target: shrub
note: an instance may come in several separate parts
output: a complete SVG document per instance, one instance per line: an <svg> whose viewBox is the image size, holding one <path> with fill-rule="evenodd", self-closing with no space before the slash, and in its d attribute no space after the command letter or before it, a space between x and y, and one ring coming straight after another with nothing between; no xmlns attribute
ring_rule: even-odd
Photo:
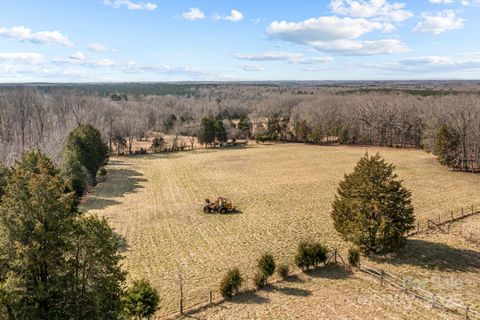
<svg viewBox="0 0 480 320"><path fill-rule="evenodd" d="M350 248L348 251L348 261L351 267L358 267L360 264L360 251L356 248Z"/></svg>
<svg viewBox="0 0 480 320"><path fill-rule="evenodd" d="M258 266L260 270L260 272L266 276L267 277L272 276L275 270L275 262L273 256L267 253L262 255L258 262Z"/></svg>
<svg viewBox="0 0 480 320"><path fill-rule="evenodd" d="M327 256L328 252L328 249L320 244L315 242L300 242L295 258L295 262L297 266L303 270L308 269L313 266L317 266L321 263L326 261Z"/></svg>
<svg viewBox="0 0 480 320"><path fill-rule="evenodd" d="M284 264L281 264L277 266L277 273L282 279L286 279L288 275L289 271L289 269L288 265Z"/></svg>
<svg viewBox="0 0 480 320"><path fill-rule="evenodd" d="M107 171L104 167L103 167L102 167L99 172L100 176L104 177L105 175L106 177Z"/></svg>
<svg viewBox="0 0 480 320"><path fill-rule="evenodd" d="M229 270L223 279L220 286L220 290L222 297L226 298L230 298L235 294L237 294L242 284L243 280L240 272L238 268L234 268L230 270Z"/></svg>
<svg viewBox="0 0 480 320"><path fill-rule="evenodd" d="M258 271L254 277L254 283L257 289L260 289L264 287L267 283L267 274L266 276L263 272L259 271L259 273Z"/></svg>
<svg viewBox="0 0 480 320"><path fill-rule="evenodd" d="M328 250L326 247L318 243L311 243L311 252L312 262L315 267L321 263L325 263L327 258Z"/></svg>
<svg viewBox="0 0 480 320"><path fill-rule="evenodd" d="M367 154L358 161L353 173L345 176L344 181L340 182L338 193L335 197L332 214L335 229L339 232L344 240L349 241L364 251L376 253L390 251L403 245L405 241L405 235L414 228L414 217L410 191L403 187L402 183L394 172L394 166L385 162L379 154L371 157Z"/></svg>
<svg viewBox="0 0 480 320"><path fill-rule="evenodd" d="M158 307L160 299L157 290L151 286L149 282L145 280L140 280L133 283L132 287L128 289L125 295L123 300L126 314L131 317L141 318L145 317L149 317L154 314Z"/></svg>
<svg viewBox="0 0 480 320"><path fill-rule="evenodd" d="M295 264L300 268L303 270L308 269L312 265L309 252L309 244L306 242L301 242L298 247L296 256L295 257Z"/></svg>

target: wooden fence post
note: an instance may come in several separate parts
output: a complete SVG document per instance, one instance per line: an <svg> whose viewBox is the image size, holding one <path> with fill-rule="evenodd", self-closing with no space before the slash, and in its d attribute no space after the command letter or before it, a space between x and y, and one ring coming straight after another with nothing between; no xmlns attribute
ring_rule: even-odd
<svg viewBox="0 0 480 320"><path fill-rule="evenodd" d="M469 306L466 306L465 316L465 320L469 320Z"/></svg>
<svg viewBox="0 0 480 320"><path fill-rule="evenodd" d="M474 214L474 205L472 203L472 214Z"/></svg>
<svg viewBox="0 0 480 320"><path fill-rule="evenodd" d="M455 212L451 211L451 221L455 220L454 219L454 213Z"/></svg>
<svg viewBox="0 0 480 320"><path fill-rule="evenodd" d="M211 305L213 302L213 295L211 290L209 293L209 304Z"/></svg>
<svg viewBox="0 0 480 320"><path fill-rule="evenodd" d="M440 213L438 216L438 224L442 224L441 223Z"/></svg>
<svg viewBox="0 0 480 320"><path fill-rule="evenodd" d="M382 268L380 271L380 282L383 287L384 284L384 272Z"/></svg>
<svg viewBox="0 0 480 320"><path fill-rule="evenodd" d="M436 294L433 294L432 299L432 307L435 308L436 306Z"/></svg>
<svg viewBox="0 0 480 320"><path fill-rule="evenodd" d="M408 290L408 288L407 284L408 282L407 278L403 277L403 287L405 292L409 291Z"/></svg>
<svg viewBox="0 0 480 320"><path fill-rule="evenodd" d="M464 209L462 206L461 213L462 218L464 215Z"/></svg>
<svg viewBox="0 0 480 320"><path fill-rule="evenodd" d="M420 231L420 221L417 221L417 233L421 232Z"/></svg>

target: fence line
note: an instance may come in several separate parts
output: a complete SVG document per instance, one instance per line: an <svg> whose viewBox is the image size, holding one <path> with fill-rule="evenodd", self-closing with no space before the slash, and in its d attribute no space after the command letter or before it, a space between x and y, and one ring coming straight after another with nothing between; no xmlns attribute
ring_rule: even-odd
<svg viewBox="0 0 480 320"><path fill-rule="evenodd" d="M466 209L462 207L459 212L452 211L443 213L431 218L423 219L418 219L415 228L416 229L407 235L411 236L419 234L424 233L430 230L435 229L442 231L444 233L448 233L450 228L449 224L466 218L475 215L480 214L480 208L476 208L472 203L471 207ZM445 230L444 226L447 226L447 229Z"/></svg>
<svg viewBox="0 0 480 320"><path fill-rule="evenodd" d="M452 301L446 298L436 295L436 294L421 288L412 283L410 283L406 277L402 279L383 270L377 270L371 267L363 265L358 269L361 271L378 279L381 285L388 284L394 287L412 295L417 298L431 304L432 307L442 309L460 316L464 316L464 319L476 320L480 320L480 312L460 303Z"/></svg>

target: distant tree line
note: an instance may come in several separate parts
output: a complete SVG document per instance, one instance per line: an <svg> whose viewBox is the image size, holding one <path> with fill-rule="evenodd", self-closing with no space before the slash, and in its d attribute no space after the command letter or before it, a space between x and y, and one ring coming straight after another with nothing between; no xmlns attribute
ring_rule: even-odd
<svg viewBox="0 0 480 320"><path fill-rule="evenodd" d="M89 123L98 129L110 152L131 154L137 152L134 148L134 141L168 134L173 140L158 141L147 151L178 150L192 148L199 143L208 146L217 146L240 139L255 138L258 142L277 141L323 144L339 143L343 144L422 148L438 155L441 163L457 169L464 170L480 167L480 105L478 94L443 90L441 94L421 94L403 90L352 90L348 88L317 87L306 85L290 86L270 85L209 85L205 84L173 90L160 96L140 85L130 87L122 91L125 86L103 86L97 92L92 84L81 90L68 87L9 87L0 90L0 160L11 165L23 152L32 148L41 150L57 163L63 162L63 147L69 132L81 124ZM137 87L143 90L141 94L134 94L130 89ZM309 94L296 94L300 91Z"/></svg>

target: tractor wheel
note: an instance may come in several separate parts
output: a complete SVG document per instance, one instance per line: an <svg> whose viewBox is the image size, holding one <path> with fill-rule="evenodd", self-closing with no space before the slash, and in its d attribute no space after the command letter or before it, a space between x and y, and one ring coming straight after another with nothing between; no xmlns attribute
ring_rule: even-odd
<svg viewBox="0 0 480 320"><path fill-rule="evenodd" d="M219 210L221 214L226 214L227 213L227 209L226 208L222 208Z"/></svg>
<svg viewBox="0 0 480 320"><path fill-rule="evenodd" d="M210 213L211 211L210 207L206 206L204 208L204 212L206 213Z"/></svg>

